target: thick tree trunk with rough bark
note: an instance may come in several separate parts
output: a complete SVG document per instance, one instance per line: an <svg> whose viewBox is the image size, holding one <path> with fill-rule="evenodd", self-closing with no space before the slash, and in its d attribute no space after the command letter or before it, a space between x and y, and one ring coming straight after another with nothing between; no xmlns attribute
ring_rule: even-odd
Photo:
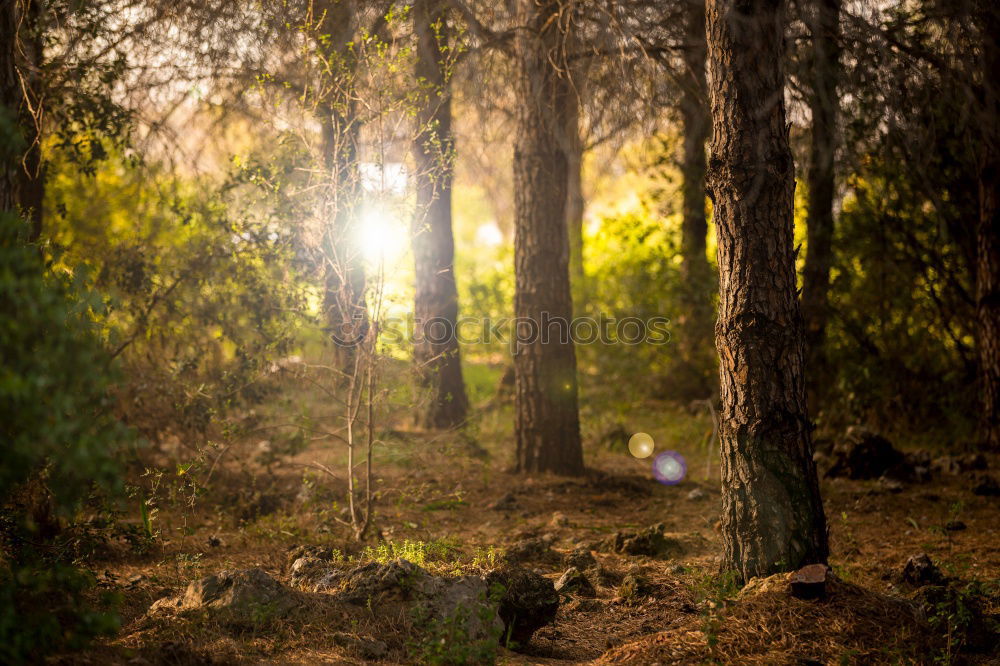
<svg viewBox="0 0 1000 666"><path fill-rule="evenodd" d="M577 405L577 385L575 352L567 330L572 313L566 209L567 157L560 136L566 125L566 111L573 89L552 63L560 57L562 39L558 18L559 0L518 0L521 29L515 39L517 111L517 130L514 159L515 214L515 310L520 338L529 341L514 347L517 470L528 473L545 472L573 475L584 473Z"/></svg>
<svg viewBox="0 0 1000 666"><path fill-rule="evenodd" d="M354 40L356 21L353 3L346 1L324 2L321 7L331 39L321 45L328 50L325 56L330 66L329 97L321 101L318 110L322 136L322 154L329 181L326 204L329 223L325 229L323 245L324 295L324 310L326 322L334 343L336 368L346 375L355 372L356 345L367 334L368 324L365 290L366 279L358 240L360 220L361 187L357 153L360 129L353 89L356 65L353 53L345 45Z"/></svg>
<svg viewBox="0 0 1000 666"><path fill-rule="evenodd" d="M708 179L719 245L720 305L715 339L720 357L724 567L736 571L742 579L795 569L805 564L825 561L828 553L827 531L812 452L803 378L803 325L797 297L792 230L793 220L794 171L783 100L784 8L783 0L708 0L707 29L713 133Z"/></svg>
<svg viewBox="0 0 1000 666"><path fill-rule="evenodd" d="M678 361L672 373L677 397L692 399L707 398L713 393L714 382L710 376L713 330L713 298L716 282L706 254L707 221L705 201L706 146L711 122L708 108L705 75L706 46L705 41L705 6L703 0L694 0L687 3L685 14L684 72L681 77L682 90L679 105L683 132L680 170L682 178L681 306L676 335Z"/></svg>
<svg viewBox="0 0 1000 666"><path fill-rule="evenodd" d="M16 52L17 14L16 3L8 2L0 10L0 103L2 107L0 111L8 121L13 121L17 118L21 103L21 97L15 56ZM0 156L0 211L16 211L19 207L20 187L18 151L11 143L16 137L2 137L6 145L4 151Z"/></svg>
<svg viewBox="0 0 1000 666"><path fill-rule="evenodd" d="M420 131L413 144L417 200L412 242L415 262L415 319L420 326L414 348L415 361L421 385L429 392L429 401L420 416L422 426L435 429L454 427L464 422L468 406L462 374L459 348L456 332L458 309L454 267L454 249L451 186L454 142L451 131L451 107L446 58L449 39L443 0L417 0L413 8L414 31L417 38L416 78L422 87L417 121Z"/></svg>
<svg viewBox="0 0 1000 666"><path fill-rule="evenodd" d="M803 276L802 308L806 331L807 366L809 370L809 392L814 407L819 402L828 372L823 347L829 310L828 294L832 259L832 241L834 229L835 163L839 101L836 88L840 77L840 0L812 0L805 8L812 39L812 50L810 74L811 90L809 101L812 117L812 126L809 167L807 176L809 193L807 220L807 251Z"/></svg>
<svg viewBox="0 0 1000 666"><path fill-rule="evenodd" d="M977 227L976 285L977 305L977 339L981 403L980 438L983 448L1000 451L1000 117L1000 10L993 3L983 1L980 8L982 37L983 107L981 121L984 125L983 155L979 176L979 192L980 212Z"/></svg>
<svg viewBox="0 0 1000 666"><path fill-rule="evenodd" d="M40 6L33 0L7 0L0 11L0 102L8 123L19 130L20 137L3 137L6 143L0 151L0 211L13 211L25 216L32 222L30 241L37 241L41 234L43 186L38 128L41 120L37 103L41 57Z"/></svg>

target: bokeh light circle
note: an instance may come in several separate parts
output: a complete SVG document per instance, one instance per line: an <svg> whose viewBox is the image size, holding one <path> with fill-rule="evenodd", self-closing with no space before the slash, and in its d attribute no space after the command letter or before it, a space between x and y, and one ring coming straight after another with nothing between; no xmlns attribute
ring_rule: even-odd
<svg viewBox="0 0 1000 666"><path fill-rule="evenodd" d="M646 458L652 454L654 449L654 440L649 434L642 432L638 432L631 436L628 443L629 452L636 458Z"/></svg>
<svg viewBox="0 0 1000 666"><path fill-rule="evenodd" d="M686 474L687 469L686 462L681 454L675 451L665 451L654 458L652 467L654 477L661 483L668 485L674 485L682 481Z"/></svg>

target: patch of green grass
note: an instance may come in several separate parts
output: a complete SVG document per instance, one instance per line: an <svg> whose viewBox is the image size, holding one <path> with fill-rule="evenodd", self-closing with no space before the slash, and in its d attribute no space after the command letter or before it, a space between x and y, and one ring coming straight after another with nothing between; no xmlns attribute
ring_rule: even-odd
<svg viewBox="0 0 1000 666"><path fill-rule="evenodd" d="M407 539L401 542L384 541L373 547L366 547L359 557L363 560L372 560L382 563L387 563L399 559L404 559L421 567L433 562L446 562L453 559L452 555L456 550L455 546L451 541L443 539L428 541L417 541Z"/></svg>
<svg viewBox="0 0 1000 666"><path fill-rule="evenodd" d="M422 507L422 511L430 511L453 510L460 508L467 505L467 502L459 498L444 498L429 502Z"/></svg>

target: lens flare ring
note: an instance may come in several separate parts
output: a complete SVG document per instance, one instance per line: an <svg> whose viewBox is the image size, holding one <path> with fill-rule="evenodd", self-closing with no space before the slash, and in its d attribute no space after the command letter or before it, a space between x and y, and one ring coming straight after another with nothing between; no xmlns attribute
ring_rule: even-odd
<svg viewBox="0 0 1000 666"><path fill-rule="evenodd" d="M675 451L665 451L656 456L653 461L652 467L654 478L659 482L666 485L675 485L681 482L686 475L687 467L686 462L681 454Z"/></svg>

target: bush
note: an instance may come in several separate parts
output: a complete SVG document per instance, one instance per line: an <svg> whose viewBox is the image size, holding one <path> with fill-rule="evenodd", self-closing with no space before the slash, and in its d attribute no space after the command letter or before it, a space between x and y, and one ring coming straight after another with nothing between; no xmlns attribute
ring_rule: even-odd
<svg viewBox="0 0 1000 666"><path fill-rule="evenodd" d="M48 272L38 248L25 242L27 226L11 214L0 213L0 432L5 445L0 474L0 504L3 508L0 538L3 549L0 565L0 661L14 663L37 657L41 651L75 646L115 625L112 616L84 609L81 595L90 583L88 575L60 562L60 551L53 539L61 525L71 522L85 500L98 493L108 497L121 491L121 480L114 456L129 440L129 432L112 416L109 392L113 377L94 322L94 311L101 301L77 288L83 276Z"/></svg>

